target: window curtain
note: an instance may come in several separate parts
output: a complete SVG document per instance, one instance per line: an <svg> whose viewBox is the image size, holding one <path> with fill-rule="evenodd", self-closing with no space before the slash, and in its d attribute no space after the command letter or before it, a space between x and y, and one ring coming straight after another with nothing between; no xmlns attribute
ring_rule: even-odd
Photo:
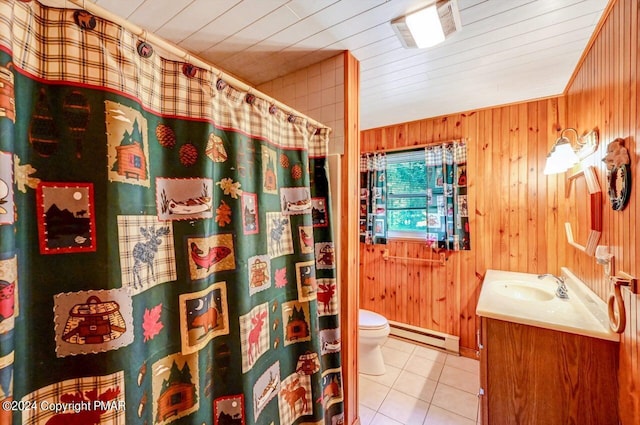
<svg viewBox="0 0 640 425"><path fill-rule="evenodd" d="M383 153L367 153L360 156L360 241L366 244L386 244L387 240L387 210L386 206L387 198L386 165L386 155Z"/></svg>
<svg viewBox="0 0 640 425"><path fill-rule="evenodd" d="M0 0L0 265L0 402L22 401L20 410L0 409L0 424L188 424L335 424L343 422L340 328L325 165L329 130L272 106L268 101L239 90L209 71L152 54L137 36L112 23L79 11L45 7L35 1Z"/></svg>
<svg viewBox="0 0 640 425"><path fill-rule="evenodd" d="M467 191L467 147L465 141L444 142L440 145L433 145L425 147L425 156L427 179L427 244L434 248L450 250L470 250L470 236Z"/></svg>

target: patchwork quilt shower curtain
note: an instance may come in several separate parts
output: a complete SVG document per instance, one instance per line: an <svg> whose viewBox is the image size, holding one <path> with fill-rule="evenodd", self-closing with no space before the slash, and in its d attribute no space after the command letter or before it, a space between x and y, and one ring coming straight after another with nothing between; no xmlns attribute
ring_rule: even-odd
<svg viewBox="0 0 640 425"><path fill-rule="evenodd" d="M34 1L0 0L0 424L35 424L343 424L338 305L325 158L329 131L289 114L250 93L242 92L210 71L136 50L142 40L114 23L68 10L45 7Z"/></svg>

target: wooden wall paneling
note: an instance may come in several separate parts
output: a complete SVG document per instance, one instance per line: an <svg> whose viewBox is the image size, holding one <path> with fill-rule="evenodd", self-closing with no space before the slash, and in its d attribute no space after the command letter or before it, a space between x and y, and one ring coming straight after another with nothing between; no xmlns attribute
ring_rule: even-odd
<svg viewBox="0 0 640 425"><path fill-rule="evenodd" d="M518 188L517 184L518 176L517 158L518 146L518 109L517 105L510 105L508 108L508 136L502 140L507 141L508 145L504 147L506 160L502 165L507 168L507 180L504 187L508 190L504 200L506 203L506 234L508 238L506 242L507 249L506 253L508 260L506 270L512 270L516 269L519 262L519 252L518 235L521 228L518 221L518 211L517 207L518 193Z"/></svg>
<svg viewBox="0 0 640 425"><path fill-rule="evenodd" d="M631 52L630 35L631 30L630 25L630 19L626 19L631 11L631 2L624 2L620 8L620 39L621 37L618 54L618 59L621 63L620 78L622 79L621 90L621 103L620 107L621 127L621 132L625 140L626 146L632 149L635 144L631 137L630 105L631 101L631 83L630 79L631 75L631 60L624 58L624 52ZM631 215L632 208L630 204L624 211L624 226L627 230L623 232L623 246L631 248L633 244L628 230L632 228L637 218ZM627 254L627 267L623 270L629 270L633 256Z"/></svg>
<svg viewBox="0 0 640 425"><path fill-rule="evenodd" d="M419 312L420 306L418 305L419 297L419 290L420 286L427 283L422 277L420 271L423 266L420 262L411 260L420 258L420 243L413 242L406 244L407 252L407 258L413 259L408 261L408 273L406 281L397 287L398 300L399 312L400 321L404 323L416 323L419 319ZM406 304L401 301L406 299Z"/></svg>
<svg viewBox="0 0 640 425"><path fill-rule="evenodd" d="M633 175L640 176L640 166L638 162L638 139L640 135L638 94L640 59L638 54L639 40L638 26L639 16L638 1L618 0L611 3L591 49L575 73L576 77L566 89L569 121L600 128L601 144L594 160L601 185L606 187L606 168L599 161L605 154L607 144L617 137L623 137L629 150L632 162ZM627 425L640 423L640 318L638 310L640 296L625 291L624 297L627 311L627 328L622 336L620 346L619 395L619 407L621 423ZM612 211L607 196L603 202L603 232L601 243L609 245L614 251L617 270L624 270L638 276L640 260L636 245L640 232L640 227L636 225L636 219L640 214L638 198L640 191L638 185L632 185L632 194L628 206L622 211ZM606 297L610 287L599 266L594 266L592 259L578 257L569 259L569 266L601 297ZM583 102L584 97L594 99L590 102Z"/></svg>
<svg viewBox="0 0 640 425"><path fill-rule="evenodd" d="M528 256L526 271L530 273L537 271L539 259L539 253L543 251L543 246L539 245L543 243L545 239L539 239L538 212L538 194L537 175L539 171L538 159L540 155L545 156L544 152L538 153L538 138L539 130L537 120L538 106L538 102L531 102L527 105L527 136L525 142L525 148L522 154L525 170L525 174L524 179L527 186L527 194L525 204L531 206L524 211L526 215L526 235L525 239Z"/></svg>
<svg viewBox="0 0 640 425"><path fill-rule="evenodd" d="M363 143L362 150L364 152L370 152L376 150L378 141L381 137L382 130L377 128L377 131L374 131L363 133L369 137L363 139L364 145Z"/></svg>
<svg viewBox="0 0 640 425"><path fill-rule="evenodd" d="M621 374L625 373L629 374L625 380L631 384L636 389L631 403L625 401L620 403L620 409L631 404L626 410L630 412L629 419L635 418L636 422L640 420L640 383L638 377L640 377L640 298L629 293L630 300L626 304L629 311L630 319L627 323L631 323L629 331L625 333L625 347L629 347L631 368L621 369ZM640 84L640 55L638 55L638 45L632 43L630 47L631 81L630 117L632 121L630 134L633 141L633 149L630 149L634 176L640 176L640 164L638 152L638 143L640 139L640 127L638 119L640 97L638 93ZM631 10L629 14L631 21L629 36L638 43L640 37L639 20L640 14L638 2L631 2ZM638 270L637 262L640 255L636 246L640 233L640 227L634 221L633 226L630 230L633 240L629 248L629 254L636 266L634 272L637 276ZM637 197L640 192L636 188L634 192L635 198L630 206L633 217L640 217L640 202ZM620 400L626 395L621 393ZM626 415L621 412L621 416Z"/></svg>
<svg viewBox="0 0 640 425"><path fill-rule="evenodd" d="M501 179L499 179L498 185L491 189L497 190L496 196L499 198L500 218L500 235L498 251L494 252L500 257L500 269L505 270L512 270L511 265L511 252L509 243L512 239L510 224L510 180L512 177L511 172L510 149L510 106L501 107L500 136L500 148L497 162L500 170Z"/></svg>
<svg viewBox="0 0 640 425"><path fill-rule="evenodd" d="M558 179L557 175L546 176L547 186L546 230L547 246L558 246L560 238L565 238L564 233L558 234L561 230L558 217L559 213L558 198L558 190L557 185ZM547 107L547 115L550 117L551 129L547 131L547 147L546 151L549 152L559 134L558 113L558 102L550 102ZM552 253L550 249L547 254L548 266L548 272L557 273L559 268L557 253Z"/></svg>
<svg viewBox="0 0 640 425"><path fill-rule="evenodd" d="M562 129L573 126L580 132L597 127L600 133L601 146L596 154L585 162L596 167L601 187L606 188L605 166L600 161L606 151L606 145L617 137L625 137L631 156L634 176L640 175L637 141L640 137L638 93L640 58L638 47L638 1L612 0L611 11L567 89L565 97L543 99L523 105L489 108L477 111L477 124L470 124L469 114L430 118L388 130L373 129L364 132L363 147L370 143L378 147L385 145L389 134L400 134L399 143L412 144L419 125L421 143L443 140L453 137L470 137L470 156L476 155L468 170L468 179L476 184L470 191L476 199L470 202L473 225L471 253L454 253L445 267L420 268L421 279L429 283L413 293L410 281L406 283L406 290L419 307L405 319L417 321L412 324L438 330L448 327L444 321L455 312L460 328L449 327L460 335L462 349L475 349L475 337L466 318L479 290L480 280L487 268L506 269L536 273L551 272L558 273L561 266L567 265L592 287L600 297L606 298L610 287L593 258L568 247L563 226L574 209L573 218L579 217L575 198L565 198L565 175L545 176L542 171L547 153ZM625 293L628 324L620 346L620 412L623 425L640 424L640 327L639 296ZM640 185L633 185L630 203L623 212L612 212L607 197L603 201L603 231L601 243L611 246L616 257L617 268L640 275L637 242L640 230L635 222L640 213ZM394 265L390 275L402 275L398 265ZM407 250L407 243L397 241L398 250ZM442 302L451 296L460 298L458 302ZM397 302L404 302L402 293L397 293Z"/></svg>
<svg viewBox="0 0 640 425"><path fill-rule="evenodd" d="M422 121L421 122L421 128L422 140L426 143L430 143L434 141L435 140L434 135L434 124L435 120L424 120Z"/></svg>
<svg viewBox="0 0 640 425"><path fill-rule="evenodd" d="M493 148L491 151L491 157L486 160L491 163L491 168L494 172L487 174L485 181L489 184L485 188L485 195L489 200L490 222L489 226L492 237L492 243L491 248L487 253L491 260L492 268L497 269L504 269L500 256L501 250L501 246L504 236L504 230L501 226L502 214L503 209L500 202L501 166L501 152L502 148L501 143L502 136L500 123L502 119L502 109L496 108L487 113L491 114L492 122L492 136L491 141Z"/></svg>
<svg viewBox="0 0 640 425"><path fill-rule="evenodd" d="M491 231L491 221L496 214L491 213L493 209L493 196L490 195L493 182L491 175L493 167L492 160L495 143L492 132L493 115L491 110L484 110L479 112L481 125L481 134L474 146L477 153L477 161L470 165L470 172L475 169L477 177L476 191L477 191L476 209L474 213L477 225L472 236L472 250L475 246L476 268L476 274L483 276L487 269L494 268L492 249L494 236Z"/></svg>
<svg viewBox="0 0 640 425"><path fill-rule="evenodd" d="M432 274L428 270L421 274L421 281L416 290L417 304L418 308L414 323L416 323L423 327L428 328L427 323L429 323L431 310L428 307L428 300L430 300L431 289L433 285L432 278ZM429 258L430 250L425 244L421 244L419 254L420 258Z"/></svg>
<svg viewBox="0 0 640 425"><path fill-rule="evenodd" d="M439 331L448 333L459 331L459 318L451 315L450 303L455 298L454 277L455 268L457 267L457 256L451 256L450 258L449 267L440 267L444 272L444 279L442 279L442 298L440 302L440 316L439 320L440 326ZM459 305L455 307L459 310Z"/></svg>
<svg viewBox="0 0 640 425"><path fill-rule="evenodd" d="M361 306L366 309L375 304L381 302L379 290L375 277L375 246L360 244L361 260L360 259L362 272L361 275L361 289L362 293L361 300Z"/></svg>
<svg viewBox="0 0 640 425"><path fill-rule="evenodd" d="M369 146L367 148L367 152L378 150L382 148L382 130L377 131L373 132L373 137L371 138Z"/></svg>
<svg viewBox="0 0 640 425"><path fill-rule="evenodd" d="M458 334L466 339L474 335L479 325L476 321L475 311L477 299L474 295L475 290L478 286L475 277L476 263L475 265L476 256L469 252L460 252L455 255L460 256L461 266L460 272L454 282L458 289L456 304L460 306L460 329ZM475 167L478 162L478 128L479 114L474 112L463 114L463 125L460 130L459 138L467 137L467 169L471 165ZM467 198L470 229L475 229L477 225L476 214L477 191L476 186L476 173L467 170ZM475 344L473 340L465 341L463 346L471 349L471 353L465 353L475 355ZM471 244L472 250L477 249L476 241L472 239Z"/></svg>
<svg viewBox="0 0 640 425"><path fill-rule="evenodd" d="M407 146L419 145L424 142L421 141L421 125L420 121L414 121L407 124L407 137L406 135Z"/></svg>
<svg viewBox="0 0 640 425"><path fill-rule="evenodd" d="M359 269L361 270L360 277L360 306L365 309L370 304L369 283L369 279L368 275L370 268L368 264L369 259L368 252L369 246L364 244L360 243L359 252L360 250L360 260Z"/></svg>
<svg viewBox="0 0 640 425"><path fill-rule="evenodd" d="M372 274L371 279L373 295L377 302L379 302L386 314L389 309L387 287L380 274L380 270L382 266L378 256L378 252L380 247L376 245L372 245L370 251L372 268L371 269Z"/></svg>
<svg viewBox="0 0 640 425"><path fill-rule="evenodd" d="M640 36L638 29L638 2L629 2L628 9L624 16L628 16L629 28L626 30L628 35L629 47L625 51L630 52L629 62L629 95L628 106L629 112L628 116L629 140L632 147L629 151L631 156L632 164L636 164L633 170L633 175L638 176L637 169L639 171L637 149L638 137L637 118L638 110L637 106L638 98L638 86L640 79L638 72L638 46L633 44L635 39L636 43ZM637 258L636 241L637 232L629 231L628 235L632 238L629 243L629 256L634 262ZM632 220L632 227L629 229L637 229L635 222L635 218L639 216L637 208L639 204L637 197L629 207Z"/></svg>
<svg viewBox="0 0 640 425"><path fill-rule="evenodd" d="M338 232L341 255L337 265L343 271L340 275L339 287L341 323L342 380L343 388L344 420L347 425L359 425L358 372L358 312L360 280L360 255L358 230L359 226L359 162L360 148L359 109L359 63L350 53L344 52L345 109L345 123L344 134L345 152L341 159L342 187L342 211L340 228Z"/></svg>
<svg viewBox="0 0 640 425"><path fill-rule="evenodd" d="M406 275L406 260L390 259L387 264L383 264L386 268L386 281L383 283L381 291L388 288L392 291L384 307L385 317L387 317L395 311L397 311L403 307L402 297L398 295L400 292L403 286L409 285ZM390 242L390 255L396 257L404 257L403 244L396 242ZM401 319L397 321L403 322Z"/></svg>
<svg viewBox="0 0 640 425"><path fill-rule="evenodd" d="M518 200L516 205L530 205L527 201L527 192L528 188L527 179L527 166L526 153L527 147L528 125L527 104L518 104L517 109L516 150L514 150L517 169L517 176L516 185ZM516 263L519 268L526 268L529 263L528 234L529 227L527 222L528 214L527 208L517 208L517 223L518 229L516 233L518 244L518 255Z"/></svg>
<svg viewBox="0 0 640 425"><path fill-rule="evenodd" d="M452 267L448 267L446 307L446 317L445 321L446 325L445 332L452 335L460 334L461 330L461 313L460 294L461 290L459 282L460 282L461 264L461 256L457 254L450 257L453 261Z"/></svg>
<svg viewBox="0 0 640 425"><path fill-rule="evenodd" d="M475 306L482 278L487 268L537 272L558 272L562 256L555 248L564 234L556 235L561 223L558 215L557 194L565 192L559 190L560 178L542 176L541 170L547 153L558 134L560 116L566 111L556 97L519 105L512 105L422 120L363 132L363 150L367 150L374 139L376 148L398 146L390 140L400 140L408 147L419 144L466 137L469 141L469 208L472 233L472 252L451 253L445 268L400 260L384 262L374 248L362 248L362 306L384 314L389 319L459 336L463 354L475 355L476 346L475 331L476 327ZM387 247L401 257L405 255L424 258L432 255L422 244L403 241L390 241ZM386 276L380 290L371 290L371 282L375 276ZM540 255L532 254L531 237L536 242ZM537 207L533 212L527 211L532 203ZM548 221L547 209L552 211L552 220ZM555 268L548 267L552 260ZM530 155L543 157L531 159Z"/></svg>

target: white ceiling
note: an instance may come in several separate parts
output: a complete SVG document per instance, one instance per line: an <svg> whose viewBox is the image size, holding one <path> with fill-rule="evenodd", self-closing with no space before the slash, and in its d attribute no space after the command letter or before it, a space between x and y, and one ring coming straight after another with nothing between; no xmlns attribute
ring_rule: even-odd
<svg viewBox="0 0 640 425"><path fill-rule="evenodd" d="M451 113L559 94L563 91L609 0L458 0L463 29L438 46L424 50L404 49L392 30L389 21L408 12L422 7L434 0L93 0L98 5L175 44L255 86L348 50L361 62L360 94L361 128L365 129Z"/></svg>

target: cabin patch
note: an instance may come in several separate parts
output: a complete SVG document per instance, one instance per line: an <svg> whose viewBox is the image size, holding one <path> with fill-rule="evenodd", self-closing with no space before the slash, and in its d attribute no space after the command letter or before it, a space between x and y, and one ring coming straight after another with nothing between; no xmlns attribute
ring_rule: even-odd
<svg viewBox="0 0 640 425"><path fill-rule="evenodd" d="M186 416L198 410L200 405L199 374L197 354L185 355L178 353L163 358L154 363L152 367L152 377L153 423L157 425L164 425Z"/></svg>
<svg viewBox="0 0 640 425"><path fill-rule="evenodd" d="M147 120L139 111L116 102L105 100L106 130L108 145L108 181L137 185L150 188L150 169Z"/></svg>

